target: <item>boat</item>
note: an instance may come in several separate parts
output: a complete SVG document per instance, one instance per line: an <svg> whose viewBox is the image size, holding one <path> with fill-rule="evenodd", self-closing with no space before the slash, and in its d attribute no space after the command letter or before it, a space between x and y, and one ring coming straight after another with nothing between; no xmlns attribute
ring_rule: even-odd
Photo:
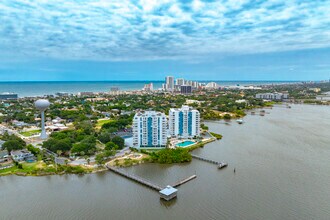
<svg viewBox="0 0 330 220"><path fill-rule="evenodd" d="M244 121L241 119L237 119L239 120L235 120L240 124L243 124Z"/></svg>

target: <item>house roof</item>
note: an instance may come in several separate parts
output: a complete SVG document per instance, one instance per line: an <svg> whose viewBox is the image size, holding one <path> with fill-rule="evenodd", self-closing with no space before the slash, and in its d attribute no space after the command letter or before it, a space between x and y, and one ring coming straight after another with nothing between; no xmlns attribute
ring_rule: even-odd
<svg viewBox="0 0 330 220"><path fill-rule="evenodd" d="M19 155L32 153L30 151L26 150L17 150L15 151L11 151L11 154L12 156Z"/></svg>
<svg viewBox="0 0 330 220"><path fill-rule="evenodd" d="M4 151L0 151L0 158L7 156L8 156L8 151L6 150L2 150Z"/></svg>

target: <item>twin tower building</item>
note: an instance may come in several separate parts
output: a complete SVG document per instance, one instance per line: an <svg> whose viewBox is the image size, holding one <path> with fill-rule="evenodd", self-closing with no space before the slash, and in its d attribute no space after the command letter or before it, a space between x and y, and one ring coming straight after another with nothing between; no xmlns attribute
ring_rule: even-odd
<svg viewBox="0 0 330 220"><path fill-rule="evenodd" d="M189 138L198 137L200 134L200 112L188 106L183 106L179 109L171 108L169 111L168 121L164 113L153 111L143 111L136 113L133 119L133 147L138 148L149 147L165 147L167 144L167 137L184 138Z"/></svg>

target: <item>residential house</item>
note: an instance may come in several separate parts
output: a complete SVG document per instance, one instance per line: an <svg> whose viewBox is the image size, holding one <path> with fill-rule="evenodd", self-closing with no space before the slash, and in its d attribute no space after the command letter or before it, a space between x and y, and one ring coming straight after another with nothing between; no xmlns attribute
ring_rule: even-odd
<svg viewBox="0 0 330 220"><path fill-rule="evenodd" d="M17 162L28 160L35 159L33 154L29 151L25 149L21 150L11 151L11 155L13 160Z"/></svg>

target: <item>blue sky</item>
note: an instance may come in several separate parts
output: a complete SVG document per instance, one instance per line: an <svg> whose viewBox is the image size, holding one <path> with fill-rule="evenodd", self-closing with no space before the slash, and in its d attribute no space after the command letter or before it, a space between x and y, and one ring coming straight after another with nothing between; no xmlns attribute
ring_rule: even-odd
<svg viewBox="0 0 330 220"><path fill-rule="evenodd" d="M0 5L0 81L59 80L162 80L166 74L193 79L228 80L318 80L330 78L330 0L221 0L215 1L187 0L19 0L1 0Z"/></svg>

